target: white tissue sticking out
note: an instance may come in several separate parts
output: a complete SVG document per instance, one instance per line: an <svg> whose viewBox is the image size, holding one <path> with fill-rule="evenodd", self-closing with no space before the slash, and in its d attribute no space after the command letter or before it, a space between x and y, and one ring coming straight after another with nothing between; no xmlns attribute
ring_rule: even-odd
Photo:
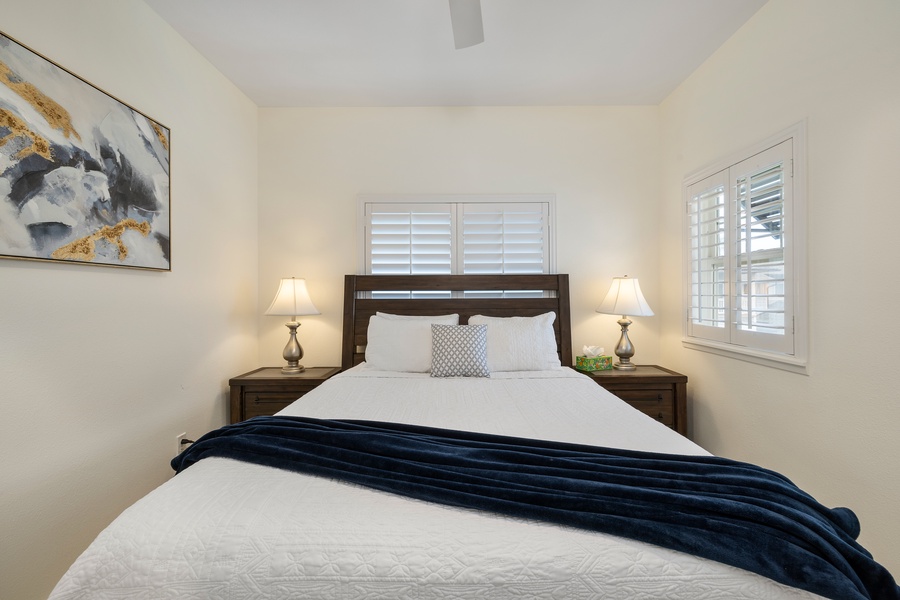
<svg viewBox="0 0 900 600"><path fill-rule="evenodd" d="M604 347L596 346L592 346L584 345L583 350L584 356L591 358L603 355L604 353Z"/></svg>

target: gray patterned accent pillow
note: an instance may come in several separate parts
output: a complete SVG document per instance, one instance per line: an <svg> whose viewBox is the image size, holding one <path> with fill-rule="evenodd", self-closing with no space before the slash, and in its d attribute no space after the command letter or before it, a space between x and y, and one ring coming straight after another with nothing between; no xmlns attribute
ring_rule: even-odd
<svg viewBox="0 0 900 600"><path fill-rule="evenodd" d="M442 325L432 324L432 377L490 377L490 372L487 365L487 325Z"/></svg>

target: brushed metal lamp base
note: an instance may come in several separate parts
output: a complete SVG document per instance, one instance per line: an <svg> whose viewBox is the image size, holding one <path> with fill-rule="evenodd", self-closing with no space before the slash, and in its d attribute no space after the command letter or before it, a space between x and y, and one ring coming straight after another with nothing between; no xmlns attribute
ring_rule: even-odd
<svg viewBox="0 0 900 600"><path fill-rule="evenodd" d="M296 334L300 323L295 321L289 321L286 325L290 331L290 338L283 352L283 357L288 364L282 368L282 373L287 374L296 374L304 371L305 367L299 364L299 360L303 357L303 350L297 340Z"/></svg>
<svg viewBox="0 0 900 600"><path fill-rule="evenodd" d="M634 354L634 347L628 336L628 328L633 322L625 316L617 321L621 328L621 335L615 350L615 353L619 359L612 367L617 370L628 371L636 370L636 366L631 362L631 358Z"/></svg>

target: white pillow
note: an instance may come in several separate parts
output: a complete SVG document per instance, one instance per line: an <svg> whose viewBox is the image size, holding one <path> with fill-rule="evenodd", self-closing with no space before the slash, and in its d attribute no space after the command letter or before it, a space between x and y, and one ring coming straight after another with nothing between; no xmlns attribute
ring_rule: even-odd
<svg viewBox="0 0 900 600"><path fill-rule="evenodd" d="M459 320L459 314L453 314L432 316L402 315L388 313L376 312L376 316L392 320L427 320L432 323L436 323L440 320L440 324L444 324L457 325ZM444 323L445 320L453 322Z"/></svg>
<svg viewBox="0 0 900 600"><path fill-rule="evenodd" d="M556 315L552 311L535 317L494 317L475 315L469 318L468 324L488 324L487 337L487 350L488 366L491 372L514 371L538 371L561 368L553 325Z"/></svg>
<svg viewBox="0 0 900 600"><path fill-rule="evenodd" d="M432 324L433 347L431 377L490 377L490 372L487 365L487 325L459 325L453 326Z"/></svg>
<svg viewBox="0 0 900 600"><path fill-rule="evenodd" d="M458 314L438 316L407 318L400 315L380 316L376 314L370 317L367 333L367 344L365 354L366 362L371 366L380 370L407 372L431 372L432 340L431 326L433 324L454 325L458 323Z"/></svg>

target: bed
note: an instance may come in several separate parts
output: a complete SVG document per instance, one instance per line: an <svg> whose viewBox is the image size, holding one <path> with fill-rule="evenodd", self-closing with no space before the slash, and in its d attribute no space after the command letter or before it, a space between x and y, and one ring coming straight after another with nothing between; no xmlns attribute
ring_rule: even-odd
<svg viewBox="0 0 900 600"><path fill-rule="evenodd" d="M561 518L516 512L522 503L503 487L527 470L518 465L474 478L489 500L468 492L472 465L442 464L464 455L466 460L534 451L555 465L564 451L566 460L593 460L594 452L667 461L718 461L699 446L631 407L566 365L572 365L568 280L566 275L477 276L347 276L345 282L342 372L273 417L260 417L212 432L172 462L181 472L122 513L86 550L57 585L50 599L97 598L418 598L670 598L807 599L824 597L900 597L892 578L858 548L870 582L852 582L852 596L822 588L822 595L737 567L658 544L584 527ZM438 449L440 470L453 469L446 481L419 470L423 448ZM792 565L775 565L776 572L791 571Z"/></svg>

